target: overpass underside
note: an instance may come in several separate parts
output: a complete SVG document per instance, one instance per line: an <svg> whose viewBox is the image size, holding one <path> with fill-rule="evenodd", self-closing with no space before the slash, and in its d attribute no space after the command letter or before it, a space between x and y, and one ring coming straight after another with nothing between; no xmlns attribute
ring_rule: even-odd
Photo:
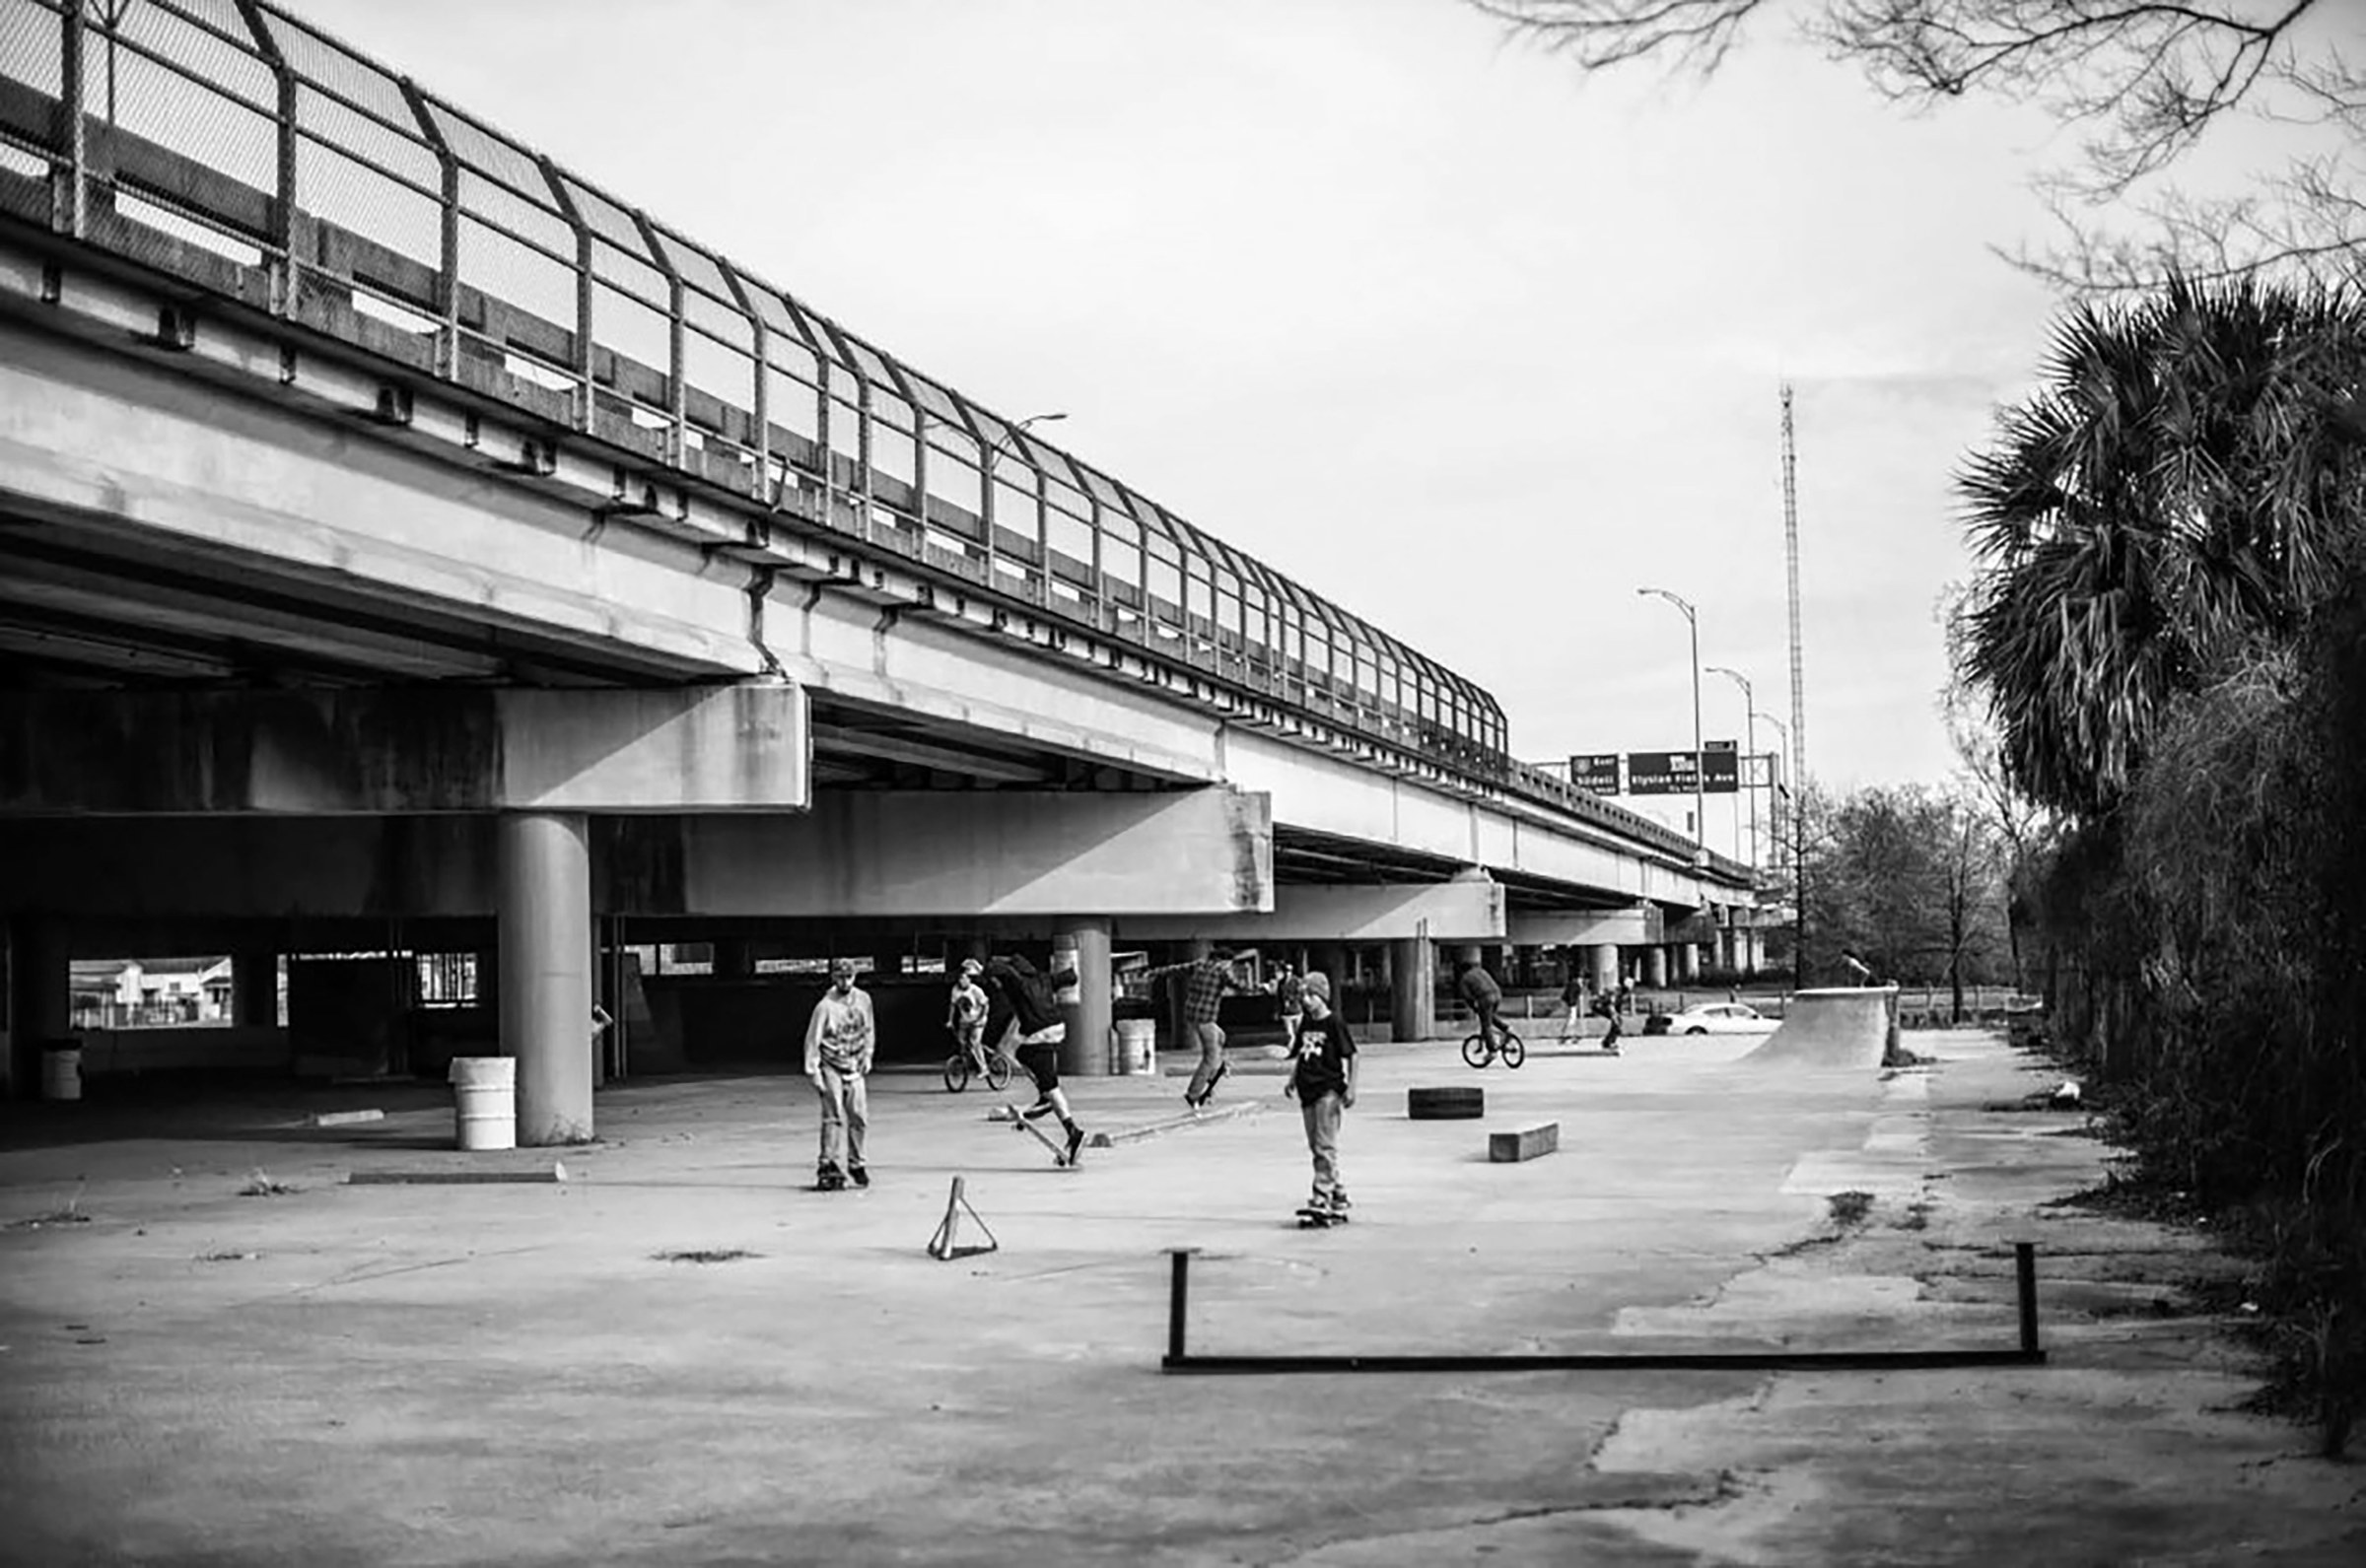
<svg viewBox="0 0 2366 1568"><path fill-rule="evenodd" d="M520 1131L530 1142L587 1137L602 1073L649 1062L590 1020L633 1013L623 951L649 942L711 941L725 980L766 961L861 952L880 975L998 944L1074 951L1086 978L1071 1015L1071 1071L1101 1070L1112 948L1252 945L1384 978L1399 1038L1427 1033L1439 944L1581 947L1596 971L1690 940L1671 921L1732 896L1651 826L1530 781L1523 798L1498 778L1499 716L1481 692L1050 450L948 401L938 431L966 428L984 504L999 490L990 428L1033 476L1035 539L884 479L869 461L886 368L856 356L851 455L726 408L691 442L695 387L621 359L576 322L574 392L554 394L462 331L468 293L443 286L442 349L369 311L387 278L420 270L296 209L0 82L0 135L34 147L73 119L65 184L0 169L0 911L9 927L7 1082L26 1093L40 1044L71 1032L76 958L225 951L239 955L243 1014L277 1025L278 999L254 979L294 954L467 954L495 1012L493 1048L520 1057ZM101 151L217 225L250 210L307 240L248 264L129 220ZM1261 645L1156 587L1150 553L1164 546L1195 583L1262 597ZM1052 550L1053 501L1079 489L1093 539L1080 561ZM331 1035L417 989L386 971L383 995L321 1003ZM802 1017L776 1003L767 1022L792 1061ZM291 1027L319 976L289 970ZM939 563L939 532L977 536ZM77 7L43 13L76 36ZM1284 648L1332 641L1323 662ZM754 436L735 459L723 428Z"/></svg>

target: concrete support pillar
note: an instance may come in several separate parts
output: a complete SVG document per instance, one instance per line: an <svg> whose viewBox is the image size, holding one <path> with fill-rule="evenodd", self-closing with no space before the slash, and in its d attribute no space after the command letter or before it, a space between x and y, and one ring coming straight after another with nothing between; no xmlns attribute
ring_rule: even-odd
<svg viewBox="0 0 2366 1568"><path fill-rule="evenodd" d="M1700 956L1701 948L1699 943L1682 943L1677 945L1675 957L1679 984L1691 984L1699 981L1701 970Z"/></svg>
<svg viewBox="0 0 2366 1568"><path fill-rule="evenodd" d="M501 992L499 952L497 946L475 950L475 993L477 1006L493 1012L497 1022L499 1001Z"/></svg>
<svg viewBox="0 0 2366 1568"><path fill-rule="evenodd" d="M1327 975L1332 983L1335 1001L1354 978L1355 968L1351 951L1346 945L1333 943L1320 945L1313 953L1310 967Z"/></svg>
<svg viewBox="0 0 2366 1568"><path fill-rule="evenodd" d="M27 917L10 922L8 950L9 974L7 1027L9 1047L5 1062L5 1091L14 1098L37 1098L41 1091L41 1051L43 1042L67 1037L72 1024L70 932L62 921Z"/></svg>
<svg viewBox="0 0 2366 1568"><path fill-rule="evenodd" d="M872 974L874 978L895 978L902 974L906 955L900 950L890 950L874 953L872 961Z"/></svg>
<svg viewBox="0 0 2366 1568"><path fill-rule="evenodd" d="M1394 939L1390 945L1391 992L1391 1039L1396 1042L1412 1042L1429 1039L1434 1030L1434 961L1431 944L1426 937Z"/></svg>
<svg viewBox="0 0 2366 1568"><path fill-rule="evenodd" d="M500 1008L502 1049L517 1059L517 1140L522 1147L577 1143L592 1139L594 1069L592 1024L593 989L588 818L581 813L503 813L497 829L498 925L504 977Z"/></svg>
<svg viewBox="0 0 2366 1568"><path fill-rule="evenodd" d="M1653 989L1664 989L1668 984L1668 948L1664 945L1651 945L1644 950L1644 984Z"/></svg>
<svg viewBox="0 0 2366 1568"><path fill-rule="evenodd" d="M268 949L240 951L233 955L233 1021L240 1026L271 1028L279 1025L279 976L278 955Z"/></svg>
<svg viewBox="0 0 2366 1568"><path fill-rule="evenodd" d="M711 974L714 978L747 978L754 974L752 945L745 937L716 938L711 944L712 957Z"/></svg>
<svg viewBox="0 0 2366 1568"><path fill-rule="evenodd" d="M1596 992L1603 993L1615 991L1621 976L1620 948L1614 943L1596 944L1587 951L1591 980Z"/></svg>
<svg viewBox="0 0 2366 1568"><path fill-rule="evenodd" d="M1062 1075L1099 1076L1108 1074L1113 1022L1111 969L1111 925L1107 918L1066 918L1056 924L1052 954L1053 972L1074 967L1079 977L1076 987L1062 992L1066 1036L1059 1056Z"/></svg>

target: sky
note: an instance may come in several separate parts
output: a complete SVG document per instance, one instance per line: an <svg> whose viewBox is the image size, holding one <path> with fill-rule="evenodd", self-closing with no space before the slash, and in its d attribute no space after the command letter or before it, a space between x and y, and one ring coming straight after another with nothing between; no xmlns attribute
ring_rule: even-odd
<svg viewBox="0 0 2366 1568"><path fill-rule="evenodd" d="M1478 682L1503 705L1516 756L1690 748L1693 677L1683 614L1639 587L1663 587L1697 606L1701 664L1738 669L1760 713L1792 719L1778 386L1794 384L1806 765L1831 786L1940 781L1955 764L1936 707L1947 672L1934 605L1970 569L1951 481L2002 404L2033 388L2054 302L1989 249L2048 235L2025 181L2065 140L2035 113L1970 102L1918 118L1772 31L1705 86L1645 71L1590 80L1455 0L297 0L297 12L1006 416L1065 412L1039 434ZM1700 685L1704 737L1748 739L1740 687L1711 673ZM1733 849L1746 834L1730 800L1709 801L1708 843ZM1682 828L1687 798L1629 801Z"/></svg>

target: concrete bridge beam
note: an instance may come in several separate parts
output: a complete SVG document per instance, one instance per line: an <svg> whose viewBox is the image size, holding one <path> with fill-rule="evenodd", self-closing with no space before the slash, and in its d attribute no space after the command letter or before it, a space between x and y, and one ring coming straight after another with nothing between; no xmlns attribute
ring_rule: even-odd
<svg viewBox="0 0 2366 1568"><path fill-rule="evenodd" d="M1280 951L1286 946L1392 941L1420 936L1425 939L1470 941L1502 936L1506 918L1502 887L1480 876L1439 883L1346 885L1287 884L1275 887L1270 912L1241 911L1226 916L1123 918L1118 932L1128 941L1185 940L1196 937Z"/></svg>

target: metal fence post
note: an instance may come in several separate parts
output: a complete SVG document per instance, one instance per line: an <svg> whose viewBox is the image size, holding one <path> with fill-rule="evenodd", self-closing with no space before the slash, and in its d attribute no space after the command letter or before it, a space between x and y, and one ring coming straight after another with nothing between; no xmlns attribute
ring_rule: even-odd
<svg viewBox="0 0 2366 1568"><path fill-rule="evenodd" d="M89 155L86 93L88 22L81 0L72 0L61 13L61 78L60 122L51 129L52 148L65 153L63 171L52 163L51 197L51 229L80 239L88 231Z"/></svg>

